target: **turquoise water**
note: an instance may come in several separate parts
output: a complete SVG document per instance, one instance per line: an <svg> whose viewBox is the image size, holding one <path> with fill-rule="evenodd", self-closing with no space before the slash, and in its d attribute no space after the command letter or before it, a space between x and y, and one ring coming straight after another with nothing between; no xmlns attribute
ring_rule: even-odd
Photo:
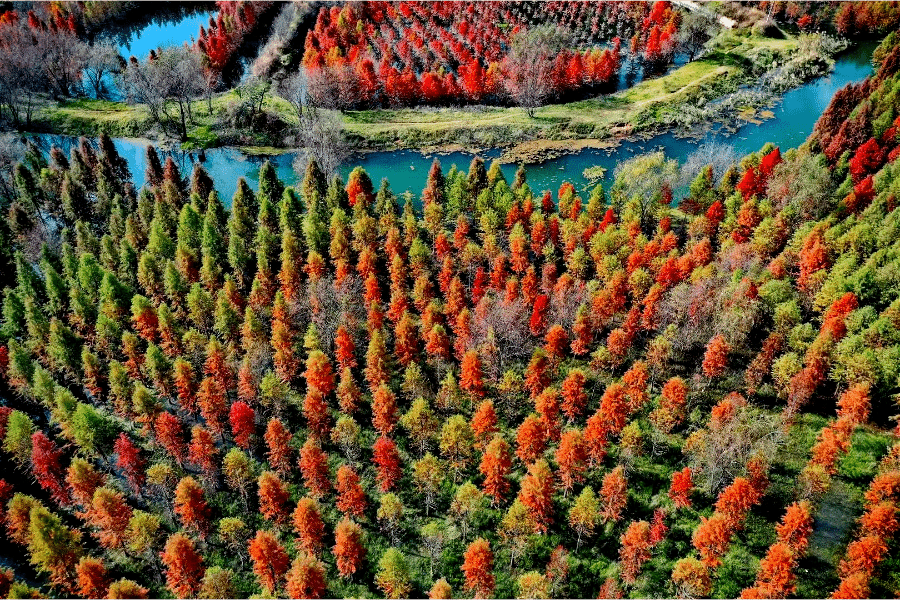
<svg viewBox="0 0 900 600"><path fill-rule="evenodd" d="M127 59L132 55L141 60L145 59L151 50L154 50L161 46L180 45L186 42L190 44L198 37L200 26L207 27L211 13L207 12L202 12L186 16L178 20L166 22L152 23L142 29L131 34L127 40L121 40L117 46L120 53Z"/></svg>
<svg viewBox="0 0 900 600"><path fill-rule="evenodd" d="M528 183L536 193L548 189L555 192L564 181L571 182L581 194L593 186L582 175L585 168L597 165L607 168L607 184L618 161L643 153L661 149L670 157L682 162L704 142L728 143L739 157L757 150L770 141L785 150L803 143L836 91L848 83L860 81L873 72L870 59L874 44L863 44L839 57L832 73L788 92L772 110L776 117L757 125L748 123L732 134L715 129L696 139L681 139L670 133L661 134L644 141L627 141L610 150L587 149L526 167ZM411 192L417 197L423 188L434 156L410 150L366 154L353 158L340 169L345 180L353 166L364 167L377 187L382 178L387 177L395 193ZM259 170L266 158L246 156L233 147L206 150L202 163L213 179L220 194L227 200L234 194L239 177L245 177L252 188L256 189ZM116 148L129 163L137 188L144 184L146 144L133 140L115 139ZM269 158L286 185L298 181L292 168L293 152ZM163 159L171 154L185 175L189 175L195 161L201 160L199 153L176 150L160 153ZM456 152L438 156L446 173L453 164L466 170L474 154ZM46 145L54 143L67 149L73 139L56 136L41 136ZM508 180L512 181L517 165L505 165L501 168ZM500 149L480 154L487 160L499 156Z"/></svg>

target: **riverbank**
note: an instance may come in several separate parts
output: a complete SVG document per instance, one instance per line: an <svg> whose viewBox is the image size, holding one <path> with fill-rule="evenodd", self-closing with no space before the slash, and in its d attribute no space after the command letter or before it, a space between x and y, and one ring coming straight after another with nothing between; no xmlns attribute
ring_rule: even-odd
<svg viewBox="0 0 900 600"><path fill-rule="evenodd" d="M748 89L779 70L792 86L828 72L833 64L832 55L841 47L817 42L818 36L769 38L748 32L722 31L711 44L707 55L657 78L645 80L622 92L574 102L546 105L535 110L533 119L523 109L515 107L416 108L349 111L341 114L345 130L355 149L361 152L413 149L429 152L502 148L502 162L537 162L575 150L607 147L632 136L705 123L754 118L773 101L773 94ZM234 146L259 154L291 146L290 128L297 120L288 102L269 93L262 105L267 120L275 119L280 126L256 129L234 124L234 116L245 101L236 89L212 98L193 102L194 125L189 129L186 149ZM47 102L33 115L33 131L78 136L96 136L103 132L113 137L138 137L163 142L167 137L153 125L145 106L83 99L57 103Z"/></svg>
<svg viewBox="0 0 900 600"><path fill-rule="evenodd" d="M359 149L378 151L412 149L434 152L464 148L472 149L503 148L502 161L532 163L586 148L607 148L624 139L670 130L717 123L735 127L747 121L759 121L771 114L766 111L777 98L776 94L829 72L833 65L833 56L847 45L823 38L786 36L779 40L745 33L723 32L716 39L707 55L657 78L643 81L628 89L614 94L570 103L546 105L535 110L533 119L521 108L483 107L350 111L344 114L345 129ZM778 81L770 90L765 88L773 79Z"/></svg>

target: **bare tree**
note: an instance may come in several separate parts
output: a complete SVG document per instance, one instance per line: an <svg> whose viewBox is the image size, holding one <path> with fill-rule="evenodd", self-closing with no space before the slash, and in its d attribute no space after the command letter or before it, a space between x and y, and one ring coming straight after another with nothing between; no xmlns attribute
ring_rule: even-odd
<svg viewBox="0 0 900 600"><path fill-rule="evenodd" d="M279 95L290 103L293 108L298 121L297 144L302 151L298 155L294 165L295 170L302 175L310 159L315 159L322 170L329 176L334 175L349 153L349 147L343 133L343 125L340 116L333 111L320 108L314 103L311 88L313 79L306 68L302 68L280 82L276 91Z"/></svg>
<svg viewBox="0 0 900 600"><path fill-rule="evenodd" d="M134 59L129 63L122 76L122 86L130 101L146 104L152 119L166 131L174 129L182 141L187 140L187 123L193 121L191 110L191 101L204 93L206 86L198 54L185 46L175 46L160 49L158 53L152 53L146 62L142 63Z"/></svg>
<svg viewBox="0 0 900 600"><path fill-rule="evenodd" d="M324 173L330 176L335 174L348 155L350 148L343 133L343 126L339 115L333 112L315 109L305 111L299 121L298 130L298 145L302 150L295 161L294 167L299 173L303 173L310 158L315 159Z"/></svg>
<svg viewBox="0 0 900 600"><path fill-rule="evenodd" d="M62 30L53 31L29 28L25 23L6 25L0 29L0 108L5 106L12 122L18 125L24 112L26 126L30 125L30 119L35 106L36 94L47 93L56 98L69 96L73 91L81 89L81 77L87 58L89 47L73 33Z"/></svg>
<svg viewBox="0 0 900 600"><path fill-rule="evenodd" d="M678 41L679 49L688 55L688 59L692 61L703 50L705 45L713 36L716 30L716 23L713 16L704 12L692 11L687 11L679 28L678 35Z"/></svg>
<svg viewBox="0 0 900 600"><path fill-rule="evenodd" d="M738 163L739 157L732 145L720 142L710 141L701 145L689 155L681 167L678 182L678 187L685 187L689 185L701 170L708 166L712 166L716 185L720 182L722 177L731 166Z"/></svg>
<svg viewBox="0 0 900 600"><path fill-rule="evenodd" d="M104 79L108 76L119 71L123 67L122 60L118 52L113 46L105 44L99 44L90 47L87 53L84 76L93 92L95 98L104 99L109 95L104 83Z"/></svg>
<svg viewBox="0 0 900 600"><path fill-rule="evenodd" d="M53 31L49 30L32 30L31 35L40 54L39 64L47 91L55 98L67 97L76 89L81 89L81 76L87 61L90 49L88 45L80 40L73 32L59 30Z"/></svg>
<svg viewBox="0 0 900 600"><path fill-rule="evenodd" d="M306 68L299 68L296 72L280 81L276 89L276 93L281 97L290 103L298 118L300 118L305 109L310 105L309 84L309 78Z"/></svg>
<svg viewBox="0 0 900 600"><path fill-rule="evenodd" d="M35 102L35 95L43 90L43 79L39 70L40 52L23 26L8 25L0 29L0 118L5 117L18 127L24 111L25 125L29 125Z"/></svg>
<svg viewBox="0 0 900 600"><path fill-rule="evenodd" d="M541 106L553 90L551 75L552 61L562 47L567 45L566 35L561 28L549 26L539 26L513 36L511 43L511 50L504 62L504 68L507 78L504 84L512 99L520 106L526 109L529 117L533 118L535 108Z"/></svg>
<svg viewBox="0 0 900 600"><path fill-rule="evenodd" d="M320 108L342 111L350 109L357 105L360 92L357 76L349 65L340 65L336 66L326 66L307 70L308 92L311 104Z"/></svg>
<svg viewBox="0 0 900 600"><path fill-rule="evenodd" d="M747 462L754 456L772 457L784 439L779 416L768 414L749 405L737 407L735 415L720 427L704 432L703 441L691 455L691 467L696 476L696 484L707 493L713 496L736 477L745 473Z"/></svg>

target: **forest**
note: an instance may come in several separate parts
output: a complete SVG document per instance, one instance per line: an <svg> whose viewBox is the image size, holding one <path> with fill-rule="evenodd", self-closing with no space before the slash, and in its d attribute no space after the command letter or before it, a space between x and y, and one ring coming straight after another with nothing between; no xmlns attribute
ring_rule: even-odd
<svg viewBox="0 0 900 600"><path fill-rule="evenodd" d="M252 185L242 178L229 199L200 162L183 170L169 152L147 145L142 186L110 136L83 137L67 151L25 140L18 158L0 165L0 461L0 598L705 598L890 598L900 594L900 130L900 32L893 30L874 49L872 76L840 89L799 148L766 145L734 162L695 165L688 185L678 185L678 162L657 151L628 158L584 195L568 182L553 190L532 189L524 165L508 180L498 162L475 157L465 170L434 160L420 194L399 194L358 166L345 179L311 155L295 185L286 184L267 160ZM620 51L668 66L684 21L669 3L548 3L537 16L531 3L398 3L333 4L314 12L305 42L291 50L310 71L310 96L351 103L323 110L433 104L545 104L548 96L593 94L618 76ZM219 3L220 14L187 49L197 74L221 66L277 3ZM884 33L900 12L885 2L854 12L839 4L758 3L805 29L832 24L845 34ZM32 30L35 49L57 35L85 36L129 6L52 3L52 18L0 16L0 34ZM542 83L511 75L529 51L514 42L516 26L539 34ZM542 28L542 21L566 23L571 33L554 55L546 51L562 33ZM19 111L23 99L0 91L0 109Z"/></svg>

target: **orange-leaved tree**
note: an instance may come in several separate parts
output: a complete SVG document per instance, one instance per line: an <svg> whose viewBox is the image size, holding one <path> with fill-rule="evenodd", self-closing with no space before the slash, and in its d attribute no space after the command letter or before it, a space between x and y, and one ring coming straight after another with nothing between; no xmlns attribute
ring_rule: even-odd
<svg viewBox="0 0 900 600"><path fill-rule="evenodd" d="M202 563L203 559L196 549L193 541L183 533L177 532L168 538L161 556L165 570L167 587L177 598L185 598L196 597L199 590L204 571Z"/></svg>
<svg viewBox="0 0 900 600"><path fill-rule="evenodd" d="M484 538L478 538L470 544L464 555L464 561L461 568L465 575L465 586L468 591L474 593L476 598L489 598L494 589L495 579L492 572L493 568L494 557L490 547L490 543Z"/></svg>

